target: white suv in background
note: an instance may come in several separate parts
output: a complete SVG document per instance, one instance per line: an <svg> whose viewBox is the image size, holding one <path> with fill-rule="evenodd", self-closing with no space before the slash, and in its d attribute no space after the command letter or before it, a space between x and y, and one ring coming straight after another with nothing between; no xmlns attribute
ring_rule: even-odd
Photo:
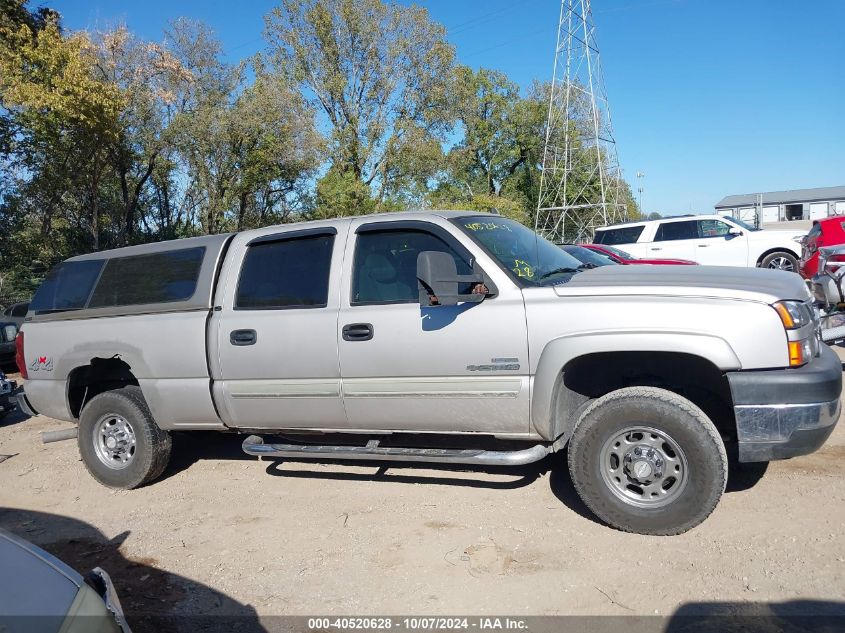
<svg viewBox="0 0 845 633"><path fill-rule="evenodd" d="M658 220L623 223L595 229L594 243L619 247L638 257L649 258L676 258L692 260L704 265L714 265L770 268L798 272L802 235L793 231L775 230L763 230L754 228L735 218L714 215L670 217Z"/></svg>

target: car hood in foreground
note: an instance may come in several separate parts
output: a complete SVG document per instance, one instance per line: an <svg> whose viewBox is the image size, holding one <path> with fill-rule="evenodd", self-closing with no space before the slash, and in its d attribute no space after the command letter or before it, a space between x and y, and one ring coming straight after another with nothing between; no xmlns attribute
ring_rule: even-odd
<svg viewBox="0 0 845 633"><path fill-rule="evenodd" d="M799 275L785 271L751 268L707 266L622 266L596 268L574 275L569 282L555 286L555 290L561 297L584 294L597 295L621 294L640 295L706 296L761 301L768 303L783 299L806 300L810 298L809 290Z"/></svg>

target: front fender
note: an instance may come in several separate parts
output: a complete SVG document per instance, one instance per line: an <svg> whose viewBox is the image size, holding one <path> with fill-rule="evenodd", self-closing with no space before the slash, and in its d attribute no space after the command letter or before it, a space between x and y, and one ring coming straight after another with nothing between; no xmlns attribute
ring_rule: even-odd
<svg viewBox="0 0 845 633"><path fill-rule="evenodd" d="M531 416L532 430L548 441L555 440L565 430L557 427L552 407L563 368L572 360L589 354L609 352L666 352L687 354L704 358L723 371L741 369L741 364L736 353L727 340L713 334L694 331L636 329L611 332L603 331L589 331L570 334L549 341L542 351L532 383Z"/></svg>

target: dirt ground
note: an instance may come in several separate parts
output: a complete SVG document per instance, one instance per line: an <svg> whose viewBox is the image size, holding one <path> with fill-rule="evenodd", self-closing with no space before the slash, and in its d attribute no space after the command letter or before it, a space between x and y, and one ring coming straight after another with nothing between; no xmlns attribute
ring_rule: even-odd
<svg viewBox="0 0 845 633"><path fill-rule="evenodd" d="M258 461L241 453L239 436L202 433L177 435L172 463L161 481L132 492L112 491L95 483L80 462L75 441L41 445L40 432L69 426L45 417L27 419L17 413L0 422L0 524L56 554L83 572L99 564L111 573L136 631L153 630L139 615L223 614L244 616L342 614L561 614L664 615L700 603L753 604L818 601L842 608L845 595L845 424L841 424L818 453L762 467L732 465L728 489L716 511L703 525L678 537L646 537L618 532L597 522L576 497L561 456L518 470L434 468Z"/></svg>

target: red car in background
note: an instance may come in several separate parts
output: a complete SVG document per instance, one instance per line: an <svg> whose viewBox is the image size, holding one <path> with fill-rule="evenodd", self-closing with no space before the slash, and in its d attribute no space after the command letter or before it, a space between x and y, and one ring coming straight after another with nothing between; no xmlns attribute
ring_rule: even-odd
<svg viewBox="0 0 845 633"><path fill-rule="evenodd" d="M608 245L588 244L583 244L582 247L605 255L620 264L626 265L643 264L666 265L698 265L698 262L682 259L650 259L638 258L617 248Z"/></svg>
<svg viewBox="0 0 845 633"><path fill-rule="evenodd" d="M805 279L810 279L818 272L819 248L841 245L845 245L845 216L835 216L813 221L812 227L802 242L802 253L799 265L799 273Z"/></svg>

